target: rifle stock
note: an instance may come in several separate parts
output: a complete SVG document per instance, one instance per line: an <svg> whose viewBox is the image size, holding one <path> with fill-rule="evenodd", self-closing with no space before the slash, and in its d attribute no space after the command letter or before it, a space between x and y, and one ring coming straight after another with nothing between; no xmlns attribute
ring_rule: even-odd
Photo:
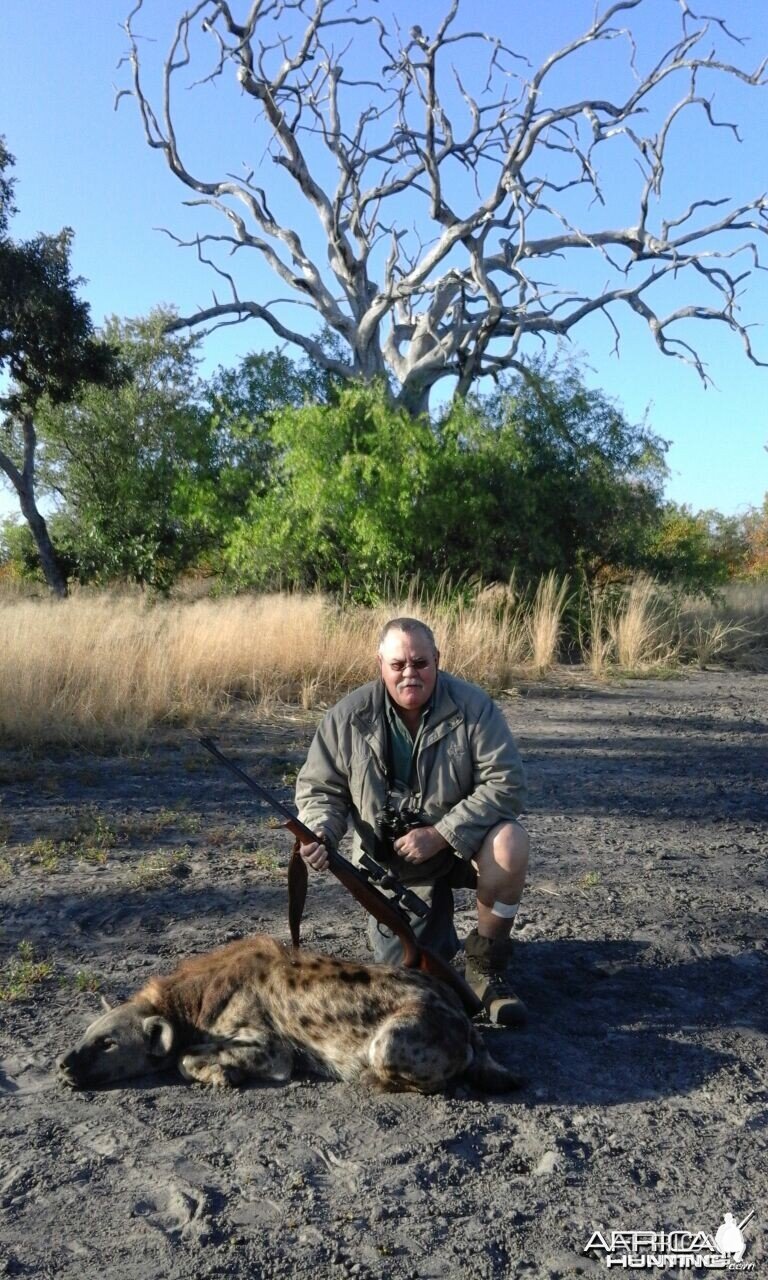
<svg viewBox="0 0 768 1280"><path fill-rule="evenodd" d="M327 842L323 842L328 856L328 868L353 897L371 914L398 937L404 952L403 965L409 968L416 968L443 981L459 994L471 1016L483 1011L482 1003L457 971L429 949L420 945L403 911L370 883L365 875ZM319 843L317 836L265 788L220 751L212 739L202 736L199 743L283 817L285 826L294 836L299 845ZM306 894L307 878L306 866L300 854L295 853L289 868L289 921L293 945L299 947L301 918Z"/></svg>

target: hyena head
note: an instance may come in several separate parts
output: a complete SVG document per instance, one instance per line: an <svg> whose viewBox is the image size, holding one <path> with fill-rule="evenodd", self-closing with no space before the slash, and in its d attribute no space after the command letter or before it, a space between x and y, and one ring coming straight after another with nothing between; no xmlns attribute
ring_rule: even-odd
<svg viewBox="0 0 768 1280"><path fill-rule="evenodd" d="M103 1014L89 1026L77 1047L60 1059L57 1065L60 1079L74 1088L89 1088L160 1070L171 1063L176 1037L172 1024L163 1017L148 1014L133 1002L127 1002Z"/></svg>

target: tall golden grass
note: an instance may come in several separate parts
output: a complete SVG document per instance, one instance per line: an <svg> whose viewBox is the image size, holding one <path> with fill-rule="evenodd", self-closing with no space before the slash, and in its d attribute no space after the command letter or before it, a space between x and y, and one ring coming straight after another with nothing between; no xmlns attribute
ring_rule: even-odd
<svg viewBox="0 0 768 1280"><path fill-rule="evenodd" d="M541 675L549 669L558 650L564 612L568 596L568 578L559 581L554 573L550 573L540 581L535 594L532 608L526 622L526 628L530 644L530 654L534 671Z"/></svg>
<svg viewBox="0 0 768 1280"><path fill-rule="evenodd" d="M590 592L587 603L587 635L582 647L585 661L594 675L602 675L610 666L637 674L653 669L672 666L678 659L680 644L677 607L673 598L647 577L641 577L620 591Z"/></svg>
<svg viewBox="0 0 768 1280"><path fill-rule="evenodd" d="M713 598L683 596L646 577L641 577L624 588L590 592L586 599L586 625L582 623L581 647L584 664L598 677L617 670L639 675L686 665L705 667L714 661L735 663L746 669L765 670L768 653L768 583L731 583Z"/></svg>
<svg viewBox="0 0 768 1280"><path fill-rule="evenodd" d="M0 600L0 735L7 740L30 744L60 741L88 743L137 741L154 725L192 723L215 714L243 698L268 710L286 702L306 708L321 705L374 675L378 636L387 618L417 615L434 628L444 664L462 677L502 689L517 673L554 664L559 636L552 624L550 593L527 605L511 587L478 592L470 605L451 599L447 590L428 598L416 588L402 599L374 608L340 605L321 595L280 594L178 603L147 603L136 597L76 595L63 602L12 597Z"/></svg>
<svg viewBox="0 0 768 1280"><path fill-rule="evenodd" d="M380 628L389 617L404 615L420 617L434 629L445 668L499 692L516 680L539 677L557 663L565 610L568 605L567 584L549 575L532 595L518 592L514 583L456 594L447 587L429 596L416 585L385 605L367 609L317 595L287 594L151 603L136 595L76 595L64 602L0 595L0 736L8 742L35 746L51 742L131 744L143 738L151 726L206 722L242 699L268 710L285 703L308 708L321 706L375 675L375 655ZM613 669L647 671L681 659L701 662L743 645L762 619L761 643L768 647L768 613L749 612L743 599L737 613L694 602L682 606L646 579L611 597L593 597L582 645L584 660L596 676Z"/></svg>

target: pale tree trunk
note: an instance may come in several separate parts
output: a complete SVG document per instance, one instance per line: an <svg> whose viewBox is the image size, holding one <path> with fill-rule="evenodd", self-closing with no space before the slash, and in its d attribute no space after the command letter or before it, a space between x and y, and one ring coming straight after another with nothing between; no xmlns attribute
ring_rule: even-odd
<svg viewBox="0 0 768 1280"><path fill-rule="evenodd" d="M21 470L15 465L10 457L0 449L0 466L12 483L19 499L20 508L34 539L47 585L56 598L62 599L68 596L67 580L63 573L44 518L37 506L34 490L34 455L36 443L36 434L31 416L26 415L23 421L24 443L24 464Z"/></svg>

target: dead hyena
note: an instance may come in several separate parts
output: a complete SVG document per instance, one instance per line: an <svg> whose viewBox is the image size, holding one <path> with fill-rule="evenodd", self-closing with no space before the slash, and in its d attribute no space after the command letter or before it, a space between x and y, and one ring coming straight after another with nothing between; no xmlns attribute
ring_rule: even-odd
<svg viewBox="0 0 768 1280"><path fill-rule="evenodd" d="M380 1090L431 1093L460 1078L490 1092L514 1088L517 1080L491 1057L464 1010L459 996L441 981L412 970L360 964L289 949L268 936L255 936L187 960L169 976L153 978L141 991L91 1024L80 1044L57 1063L62 1081L80 1089L106 1084L176 1065L185 1078L208 1086L240 1085L250 1078L284 1083L290 1078L297 1051L313 1065L342 1080L364 1082Z"/></svg>

